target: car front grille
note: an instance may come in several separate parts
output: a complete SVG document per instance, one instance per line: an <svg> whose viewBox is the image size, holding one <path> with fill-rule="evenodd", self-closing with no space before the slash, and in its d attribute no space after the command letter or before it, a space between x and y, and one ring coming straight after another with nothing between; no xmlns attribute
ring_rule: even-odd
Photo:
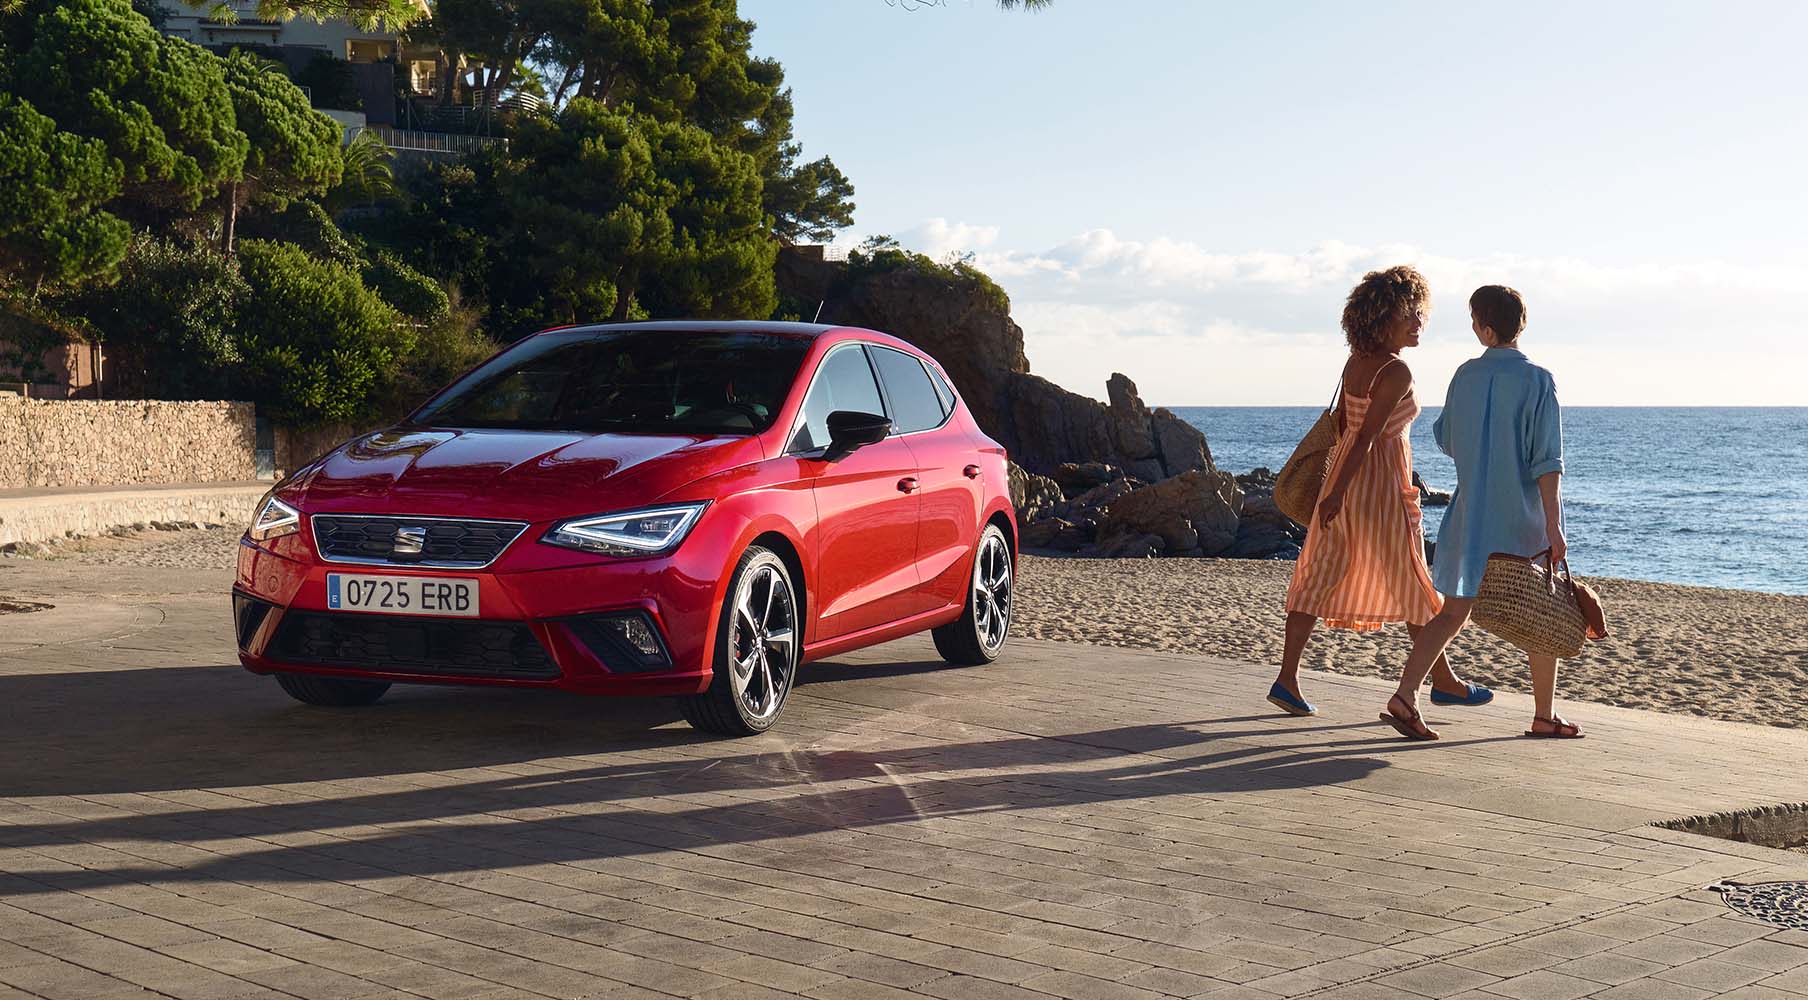
<svg viewBox="0 0 1808 1000"><path fill-rule="evenodd" d="M527 527L526 522L473 519L321 514L310 517L317 549L323 558L333 561L466 568L480 568L494 561ZM403 539L403 529L412 529L413 539Z"/></svg>
<svg viewBox="0 0 1808 1000"><path fill-rule="evenodd" d="M523 622L474 621L351 613L291 611L284 615L272 644L274 658L291 662L434 676L527 679L555 679L560 672L530 628Z"/></svg>

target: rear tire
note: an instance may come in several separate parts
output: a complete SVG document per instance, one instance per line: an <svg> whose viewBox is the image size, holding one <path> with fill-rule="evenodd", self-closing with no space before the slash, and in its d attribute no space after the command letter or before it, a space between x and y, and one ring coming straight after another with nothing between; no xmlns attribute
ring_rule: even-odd
<svg viewBox="0 0 1808 1000"><path fill-rule="evenodd" d="M986 524L975 550L973 570L965 608L959 620L931 631L937 652L950 664L963 666L980 665L994 661L1005 646L1012 613L1014 578L1014 558L1003 531L995 524Z"/></svg>
<svg viewBox="0 0 1808 1000"><path fill-rule="evenodd" d="M771 550L752 545L737 563L719 618L711 686L703 693L678 698L682 716L697 730L734 737L758 735L769 729L779 717L794 685L802 648L794 586L784 562Z"/></svg>
<svg viewBox="0 0 1808 1000"><path fill-rule="evenodd" d="M280 687L296 700L310 705L332 707L354 707L372 704L381 698L391 686L389 682L373 681L290 673L276 673L275 678Z"/></svg>

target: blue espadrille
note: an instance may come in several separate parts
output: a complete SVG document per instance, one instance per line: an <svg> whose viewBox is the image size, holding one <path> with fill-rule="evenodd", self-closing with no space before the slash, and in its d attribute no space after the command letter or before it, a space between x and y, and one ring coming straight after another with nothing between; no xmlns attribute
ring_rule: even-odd
<svg viewBox="0 0 1808 1000"><path fill-rule="evenodd" d="M1492 690L1482 685L1470 682L1466 684L1467 690L1465 695L1460 696L1446 693L1433 688L1430 699L1433 704L1444 705L1478 706L1490 702L1494 696Z"/></svg>
<svg viewBox="0 0 1808 1000"><path fill-rule="evenodd" d="M1272 687L1267 697L1269 702L1294 716L1313 716L1317 714L1316 707L1291 693L1277 681Z"/></svg>

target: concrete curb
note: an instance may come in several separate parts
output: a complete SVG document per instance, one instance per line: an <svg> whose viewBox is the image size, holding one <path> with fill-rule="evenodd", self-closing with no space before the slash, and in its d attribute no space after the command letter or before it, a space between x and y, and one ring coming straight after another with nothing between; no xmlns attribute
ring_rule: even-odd
<svg viewBox="0 0 1808 1000"><path fill-rule="evenodd" d="M22 491L10 495L0 492L0 545L22 542L40 542L68 535L95 535L115 527L159 521L192 521L233 524L248 522L254 504L272 484L257 482L203 484L175 487L96 488L84 491Z"/></svg>

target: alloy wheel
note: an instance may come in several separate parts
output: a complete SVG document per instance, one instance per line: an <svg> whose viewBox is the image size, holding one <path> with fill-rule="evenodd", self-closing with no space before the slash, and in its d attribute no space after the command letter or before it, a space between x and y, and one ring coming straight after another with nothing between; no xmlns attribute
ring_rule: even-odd
<svg viewBox="0 0 1808 1000"><path fill-rule="evenodd" d="M789 587L776 565L757 565L743 577L734 599L729 646L731 673L735 694L745 712L753 719L766 720L777 714L794 679L797 657L795 604Z"/></svg>
<svg viewBox="0 0 1808 1000"><path fill-rule="evenodd" d="M977 639L988 654L996 652L1004 643L1011 617L1013 579L1010 552L1002 536L994 530L983 534L977 557L972 584L973 620Z"/></svg>

